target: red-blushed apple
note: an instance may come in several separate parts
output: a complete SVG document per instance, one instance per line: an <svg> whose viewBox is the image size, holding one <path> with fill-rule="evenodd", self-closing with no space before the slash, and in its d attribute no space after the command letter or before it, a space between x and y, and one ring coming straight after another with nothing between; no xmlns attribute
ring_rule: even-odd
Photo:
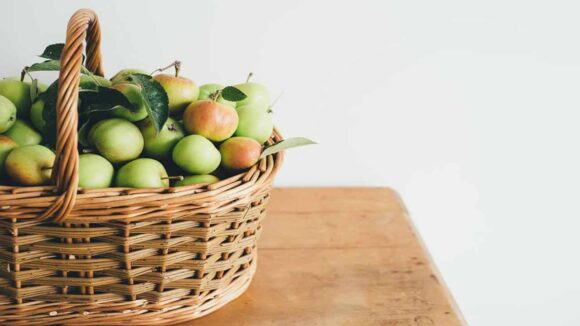
<svg viewBox="0 0 580 326"><path fill-rule="evenodd" d="M244 137L232 137L221 144L220 151L222 158L222 165L226 168L232 170L240 170L249 168L258 162L262 149L262 145L252 138Z"/></svg>
<svg viewBox="0 0 580 326"><path fill-rule="evenodd" d="M193 102L188 106L183 115L183 123L185 128L189 133L203 136L214 142L220 142L232 136L237 128L238 124L238 115L235 109L231 107L212 100L203 100Z"/></svg>

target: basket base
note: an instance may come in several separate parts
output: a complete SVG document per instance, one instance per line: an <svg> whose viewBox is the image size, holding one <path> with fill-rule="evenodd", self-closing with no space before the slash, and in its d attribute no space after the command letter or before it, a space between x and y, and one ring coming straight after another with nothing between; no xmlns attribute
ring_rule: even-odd
<svg viewBox="0 0 580 326"><path fill-rule="evenodd" d="M45 313L39 314L31 313L27 308L15 306L8 311L2 311L2 325L105 325L115 326L120 325L165 325L182 323L205 316L221 308L244 293L249 286L257 267L257 254L246 272L241 275L225 288L213 291L202 297L188 297L161 304L152 304L142 300L128 302L123 305L126 309L122 311L120 306L113 307L109 304L102 304L97 308L98 304L92 304L92 308L99 311L98 313L90 314L91 306L87 305L76 305L61 306L50 308L56 304L31 303L25 304L28 306L36 304L43 307ZM104 312L103 306L110 308L111 312Z"/></svg>

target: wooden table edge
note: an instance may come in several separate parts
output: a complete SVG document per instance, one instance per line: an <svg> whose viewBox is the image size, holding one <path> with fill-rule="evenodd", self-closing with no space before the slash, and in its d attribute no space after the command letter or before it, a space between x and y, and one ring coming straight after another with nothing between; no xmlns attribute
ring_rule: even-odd
<svg viewBox="0 0 580 326"><path fill-rule="evenodd" d="M431 268L438 279L440 283L443 290L444 294L450 303L451 307L459 320L463 325L468 325L464 316L462 312L452 294L443 276L442 275L425 243L412 219L406 206L402 200L401 196L398 192L391 188L387 187L379 187L389 192L390 192L397 201L403 211L403 216L404 216L416 237L419 244L423 250L427 259L428 259Z"/></svg>

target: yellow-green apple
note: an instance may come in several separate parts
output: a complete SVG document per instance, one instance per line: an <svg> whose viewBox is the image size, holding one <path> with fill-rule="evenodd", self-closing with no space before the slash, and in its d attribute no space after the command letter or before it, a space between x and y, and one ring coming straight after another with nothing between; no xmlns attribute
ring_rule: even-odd
<svg viewBox="0 0 580 326"><path fill-rule="evenodd" d="M102 156L112 163L120 163L130 161L138 157L143 150L144 144L143 137L139 129L132 123L126 120L118 118L112 118L99 121L90 129L88 136L89 143L93 145Z"/></svg>
<svg viewBox="0 0 580 326"><path fill-rule="evenodd" d="M171 159L171 156L173 149L177 142L185 136L182 126L178 122L171 118L168 118L162 129L157 133L151 120L148 119L140 123L140 129L144 139L144 152L153 158L161 160Z"/></svg>
<svg viewBox="0 0 580 326"><path fill-rule="evenodd" d="M270 105L270 99L268 89L264 86L260 84L251 82L248 82L240 84L234 86L242 92L247 96L242 100L237 102L236 107L238 109L250 108L264 111L268 112Z"/></svg>
<svg viewBox="0 0 580 326"><path fill-rule="evenodd" d="M145 100L141 92L140 86L134 84L128 83L119 83L112 86L124 95L131 104L132 104L133 108L127 108L122 106L118 106L114 108L111 112L112 116L123 118L127 120L135 122L140 121L144 119L148 116Z"/></svg>
<svg viewBox="0 0 580 326"><path fill-rule="evenodd" d="M159 74L152 77L158 82L159 82L166 92L169 100L169 114L175 116L180 115L187 106L198 98L199 93L199 89L193 81L187 78L166 74Z"/></svg>
<svg viewBox="0 0 580 326"><path fill-rule="evenodd" d="M79 172L78 187L87 189L104 188L108 188L112 184L114 173L114 169L111 163L101 156L96 154L83 154L79 156Z"/></svg>
<svg viewBox="0 0 580 326"><path fill-rule="evenodd" d="M211 184L220 181L216 176L205 174L207 175L193 175L184 177L182 180L177 181L177 182L173 185L177 187L180 186L184 186L196 184Z"/></svg>
<svg viewBox="0 0 580 326"><path fill-rule="evenodd" d="M8 136L0 135L0 177L2 177L4 173L4 163L8 155L14 148L18 147L18 144Z"/></svg>
<svg viewBox="0 0 580 326"><path fill-rule="evenodd" d="M140 158L126 164L120 168L116 177L115 184L119 187L142 188L149 188L168 187L169 185L168 175L163 165L159 162L153 159L147 158Z"/></svg>
<svg viewBox="0 0 580 326"><path fill-rule="evenodd" d="M7 98L1 95L0 96L0 133L3 133L10 129L16 120L17 110L15 105Z"/></svg>
<svg viewBox="0 0 580 326"><path fill-rule="evenodd" d="M200 135L191 135L185 137L178 142L173 149L172 156L174 163L187 172L193 174L208 174L214 171L220 164L220 153L211 141Z"/></svg>
<svg viewBox="0 0 580 326"><path fill-rule="evenodd" d="M42 141L42 135L35 130L29 123L23 120L17 120L9 130L3 133L11 138L20 146L40 144Z"/></svg>
<svg viewBox="0 0 580 326"><path fill-rule="evenodd" d="M262 146L254 139L246 137L232 137L221 144L220 151L222 158L222 166L231 170L238 170L250 168L252 166L257 163L261 154Z"/></svg>
<svg viewBox="0 0 580 326"><path fill-rule="evenodd" d="M45 185L49 183L54 162L55 154L49 149L41 145L26 145L28 146L17 147L12 150L8 155L5 161L5 169L9 177L18 184L24 186L34 186Z"/></svg>
<svg viewBox="0 0 580 326"><path fill-rule="evenodd" d="M9 100L16 106L18 118L25 118L29 116L30 107L31 105L31 97L30 84L17 80L9 79L0 80L0 95L4 96Z"/></svg>
<svg viewBox="0 0 580 326"><path fill-rule="evenodd" d="M183 123L186 130L190 133L200 135L205 137L212 141L220 142L232 136L238 125L238 115L235 109L231 107L212 100L203 100L193 102L188 106L183 115Z"/></svg>
<svg viewBox="0 0 580 326"><path fill-rule="evenodd" d="M271 136L274 127L271 114L265 111L246 108L238 110L239 123L235 133L235 136L249 137L257 141L261 144L265 143Z"/></svg>

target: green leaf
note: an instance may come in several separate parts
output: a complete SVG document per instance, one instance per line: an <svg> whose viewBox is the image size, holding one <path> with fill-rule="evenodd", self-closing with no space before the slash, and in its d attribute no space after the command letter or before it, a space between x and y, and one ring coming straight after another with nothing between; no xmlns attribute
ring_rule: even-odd
<svg viewBox="0 0 580 326"><path fill-rule="evenodd" d="M59 71L60 69L60 61L58 60L48 60L40 63L36 63L28 67L25 67L25 71L31 72L40 71ZM87 75L93 75L87 68L81 65L81 73Z"/></svg>
<svg viewBox="0 0 580 326"><path fill-rule="evenodd" d="M109 111L113 109L117 106L122 106L127 108L130 110L136 109L125 96L119 91L113 88L97 86L95 90L81 90L79 93L80 102L79 109L79 116L83 117L84 116L89 117L92 113Z"/></svg>
<svg viewBox="0 0 580 326"><path fill-rule="evenodd" d="M149 75L141 74L132 74L127 77L127 81L141 87L141 93L143 97L149 117L155 128L157 133L160 131L167 120L169 116L169 110L167 94L161 85Z"/></svg>
<svg viewBox="0 0 580 326"><path fill-rule="evenodd" d="M30 66L25 68L25 70L29 72L40 71L59 71L60 69L60 62L57 60L48 60L40 63L36 63Z"/></svg>
<svg viewBox="0 0 580 326"><path fill-rule="evenodd" d="M260 157L261 158L268 156L287 149L302 146L313 144L317 143L307 138L299 137L294 138L289 138L281 141L264 149Z"/></svg>
<svg viewBox="0 0 580 326"><path fill-rule="evenodd" d="M226 86L221 92L221 97L226 100L235 102L240 101L246 98L248 96L247 95L237 88L232 86Z"/></svg>
<svg viewBox="0 0 580 326"><path fill-rule="evenodd" d="M46 47L42 54L38 56L47 59L56 60L60 60L61 54L65 44L63 43L55 43L57 44L52 44Z"/></svg>

